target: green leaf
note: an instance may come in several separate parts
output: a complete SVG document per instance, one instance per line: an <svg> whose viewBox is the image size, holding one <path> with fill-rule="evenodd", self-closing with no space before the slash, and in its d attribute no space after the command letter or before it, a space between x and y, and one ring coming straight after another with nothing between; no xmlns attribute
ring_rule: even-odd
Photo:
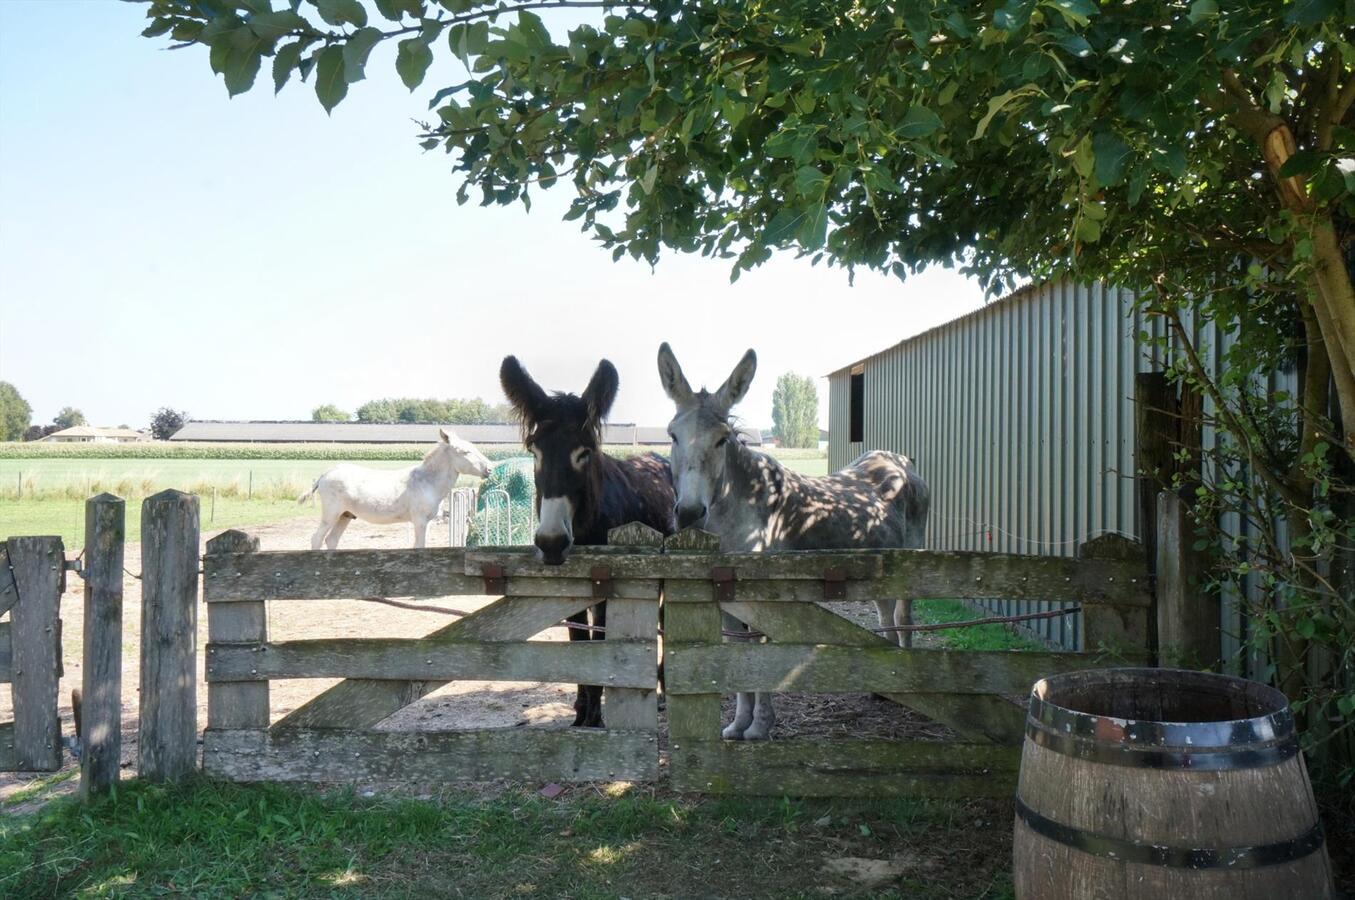
<svg viewBox="0 0 1355 900"><path fill-rule="evenodd" d="M540 16L530 11L524 10L519 13L518 27L528 39L527 46L532 49L541 49L551 45L549 32Z"/></svg>
<svg viewBox="0 0 1355 900"><path fill-rule="evenodd" d="M1293 154L1281 167L1278 174L1282 177L1306 177L1316 172L1321 161L1318 151L1306 148Z"/></svg>
<svg viewBox="0 0 1355 900"><path fill-rule="evenodd" d="M643 175L637 182L646 195L652 194L658 173L658 167L651 163L648 167Z"/></svg>
<svg viewBox="0 0 1355 900"><path fill-rule="evenodd" d="M403 83L412 91L420 85L433 58L432 51L422 39L416 38L399 42L395 66Z"/></svg>
<svg viewBox="0 0 1355 900"><path fill-rule="evenodd" d="M257 14L248 19L248 26L257 36L266 41L273 42L294 31L306 32L311 30L310 25L303 17L290 10Z"/></svg>
<svg viewBox="0 0 1355 900"><path fill-rule="evenodd" d="M911 106L904 116L898 130L900 136L907 139L915 139L925 137L937 131L942 125L940 117L925 106Z"/></svg>
<svg viewBox="0 0 1355 900"><path fill-rule="evenodd" d="M1083 178L1089 177L1093 173L1095 162L1095 155L1092 143L1089 138L1084 137L1076 147L1072 157L1072 161L1075 171Z"/></svg>
<svg viewBox="0 0 1355 900"><path fill-rule="evenodd" d="M283 88L289 79L292 71L298 66L302 53L307 45L307 41L299 40L279 48L273 60L272 71L276 94Z"/></svg>
<svg viewBox="0 0 1355 900"><path fill-rule="evenodd" d="M828 178L817 168L813 166L802 166L795 171L795 185L797 193L808 198L821 198L827 188Z"/></svg>
<svg viewBox="0 0 1355 900"><path fill-rule="evenodd" d="M977 140L982 138L994 116L1014 100L1022 97L1041 94L1042 92L1036 85L1032 83L989 99L987 111L978 124L975 134L971 140Z"/></svg>
<svg viewBox="0 0 1355 900"><path fill-rule="evenodd" d="M345 79L351 83L365 79L365 65L372 50L382 39L383 35L378 29L371 27L364 27L355 32L343 46L343 55L345 63Z"/></svg>
<svg viewBox="0 0 1355 900"><path fill-rule="evenodd" d="M1095 157L1095 174L1098 182L1107 187L1118 185L1122 179L1126 165L1132 153L1131 148L1119 135L1112 131L1097 132L1093 140L1093 150Z"/></svg>
<svg viewBox="0 0 1355 900"><path fill-rule="evenodd" d="M481 20L470 23L457 23L448 28L448 42L451 50L463 64L469 66L471 57L481 54L489 41L488 22Z"/></svg>
<svg viewBox="0 0 1355 900"><path fill-rule="evenodd" d="M367 26L367 12L359 0L313 0L320 16L326 23L337 26L351 24L360 28Z"/></svg>
<svg viewBox="0 0 1355 900"><path fill-rule="evenodd" d="M811 205L806 212L804 220L799 230L797 237L802 248L810 251L819 249L825 244L826 238L827 217L826 204L822 201Z"/></svg>
<svg viewBox="0 0 1355 900"><path fill-rule="evenodd" d="M780 245L791 239L798 231L805 217L804 211L787 208L782 208L773 218L763 233L762 242L768 245Z"/></svg>
<svg viewBox="0 0 1355 900"><path fill-rule="evenodd" d="M346 97L348 83L344 75L345 66L342 49L338 46L330 46L319 52L316 67L316 76L315 89L317 97L328 114L332 112L333 108Z"/></svg>
<svg viewBox="0 0 1355 900"><path fill-rule="evenodd" d="M1008 0L1006 5L994 11L993 24L999 30L1010 32L1019 30L1028 24L1031 13L1031 4L1022 0Z"/></svg>
<svg viewBox="0 0 1355 900"><path fill-rule="evenodd" d="M815 138L814 133L806 129L791 129L777 132L766 141L765 150L769 156L783 158L791 158L798 162L806 162L812 157L815 144Z"/></svg>
<svg viewBox="0 0 1355 900"><path fill-rule="evenodd" d="M248 91L253 85L261 64L263 43L256 40L252 45L232 47L229 53L222 74L230 96L234 96Z"/></svg>
<svg viewBox="0 0 1355 900"><path fill-rule="evenodd" d="M167 33L175 25L172 19L157 19L140 33L142 37L155 37Z"/></svg>
<svg viewBox="0 0 1355 900"><path fill-rule="evenodd" d="M1101 225L1099 220L1084 216L1078 219L1075 231L1075 235L1078 239L1091 243L1098 242L1101 234Z"/></svg>
<svg viewBox="0 0 1355 900"><path fill-rule="evenodd" d="M1188 15L1189 21L1193 24L1197 24L1206 19L1217 17L1218 13L1218 7L1215 0L1195 0L1191 3Z"/></svg>

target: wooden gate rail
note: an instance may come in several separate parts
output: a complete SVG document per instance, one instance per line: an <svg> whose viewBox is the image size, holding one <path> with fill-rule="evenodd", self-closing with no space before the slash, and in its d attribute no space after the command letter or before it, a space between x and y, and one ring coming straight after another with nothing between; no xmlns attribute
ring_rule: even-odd
<svg viewBox="0 0 1355 900"><path fill-rule="evenodd" d="M62 752L57 686L62 675L61 630L59 603L64 587L64 548L59 537L12 537L0 544L0 614L10 612L10 622L0 624L0 683L10 683L14 718L12 722L0 722L0 771L48 772L60 769Z"/></svg>

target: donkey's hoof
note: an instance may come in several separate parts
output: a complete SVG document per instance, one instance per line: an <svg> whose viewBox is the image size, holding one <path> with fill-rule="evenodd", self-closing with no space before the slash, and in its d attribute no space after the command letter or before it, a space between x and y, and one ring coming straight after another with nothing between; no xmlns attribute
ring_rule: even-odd
<svg viewBox="0 0 1355 900"><path fill-rule="evenodd" d="M722 730L721 735L724 740L743 740L747 726L736 722L727 726Z"/></svg>
<svg viewBox="0 0 1355 900"><path fill-rule="evenodd" d="M760 741L769 739L771 730L770 726L764 727L753 725L744 731L742 738L745 741Z"/></svg>

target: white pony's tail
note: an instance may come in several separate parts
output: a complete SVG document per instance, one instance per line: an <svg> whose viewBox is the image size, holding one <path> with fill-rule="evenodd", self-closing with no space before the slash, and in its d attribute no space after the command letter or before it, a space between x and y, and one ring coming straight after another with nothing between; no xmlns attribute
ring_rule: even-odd
<svg viewBox="0 0 1355 900"><path fill-rule="evenodd" d="M317 478L310 489L301 495L298 499L298 504L306 503L315 493L318 488L321 479Z"/></svg>

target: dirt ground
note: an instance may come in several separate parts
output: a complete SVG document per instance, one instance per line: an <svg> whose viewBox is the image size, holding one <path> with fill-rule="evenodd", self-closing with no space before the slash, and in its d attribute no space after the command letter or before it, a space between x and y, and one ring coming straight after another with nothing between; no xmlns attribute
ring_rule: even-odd
<svg viewBox="0 0 1355 900"><path fill-rule="evenodd" d="M380 723L379 730L438 730L528 726L565 727L573 720L574 685L521 682L452 682ZM866 695L778 695L778 736L861 737L943 739L949 735L947 729L895 704ZM268 629L271 640L331 637L418 637L456 619L452 614L410 610L359 600L269 602ZM123 727L122 766L125 773L136 771L141 621L140 543L128 543L125 552L123 631ZM64 735L74 735L70 694L81 682L83 614L83 580L70 572L61 604L64 673L60 687L62 727ZM275 721L337 682L332 678L270 681L271 714ZM354 522L345 534L340 549L408 547L411 542L410 528ZM313 520L297 519L247 529L260 538L262 551L309 549ZM38 782L54 782L40 794L43 799L74 788L76 779L19 773L0 773L0 803ZM206 725L207 692L203 669L207 619L200 609L198 628L198 726ZM419 606L470 612L495 598L458 596L417 600ZM839 613L867 625L875 625L875 611L869 604L827 604ZM0 685L0 721L13 718L9 685ZM433 524L428 531L429 546L447 546L446 526ZM557 626L541 633L536 640L568 640L565 629ZM76 765L68 752L62 774L71 775ZM5 809L11 813L29 808L28 803L11 803ZM667 743L661 712L660 747ZM733 697L726 700L726 718L732 715ZM203 544L217 532L204 532Z"/></svg>

